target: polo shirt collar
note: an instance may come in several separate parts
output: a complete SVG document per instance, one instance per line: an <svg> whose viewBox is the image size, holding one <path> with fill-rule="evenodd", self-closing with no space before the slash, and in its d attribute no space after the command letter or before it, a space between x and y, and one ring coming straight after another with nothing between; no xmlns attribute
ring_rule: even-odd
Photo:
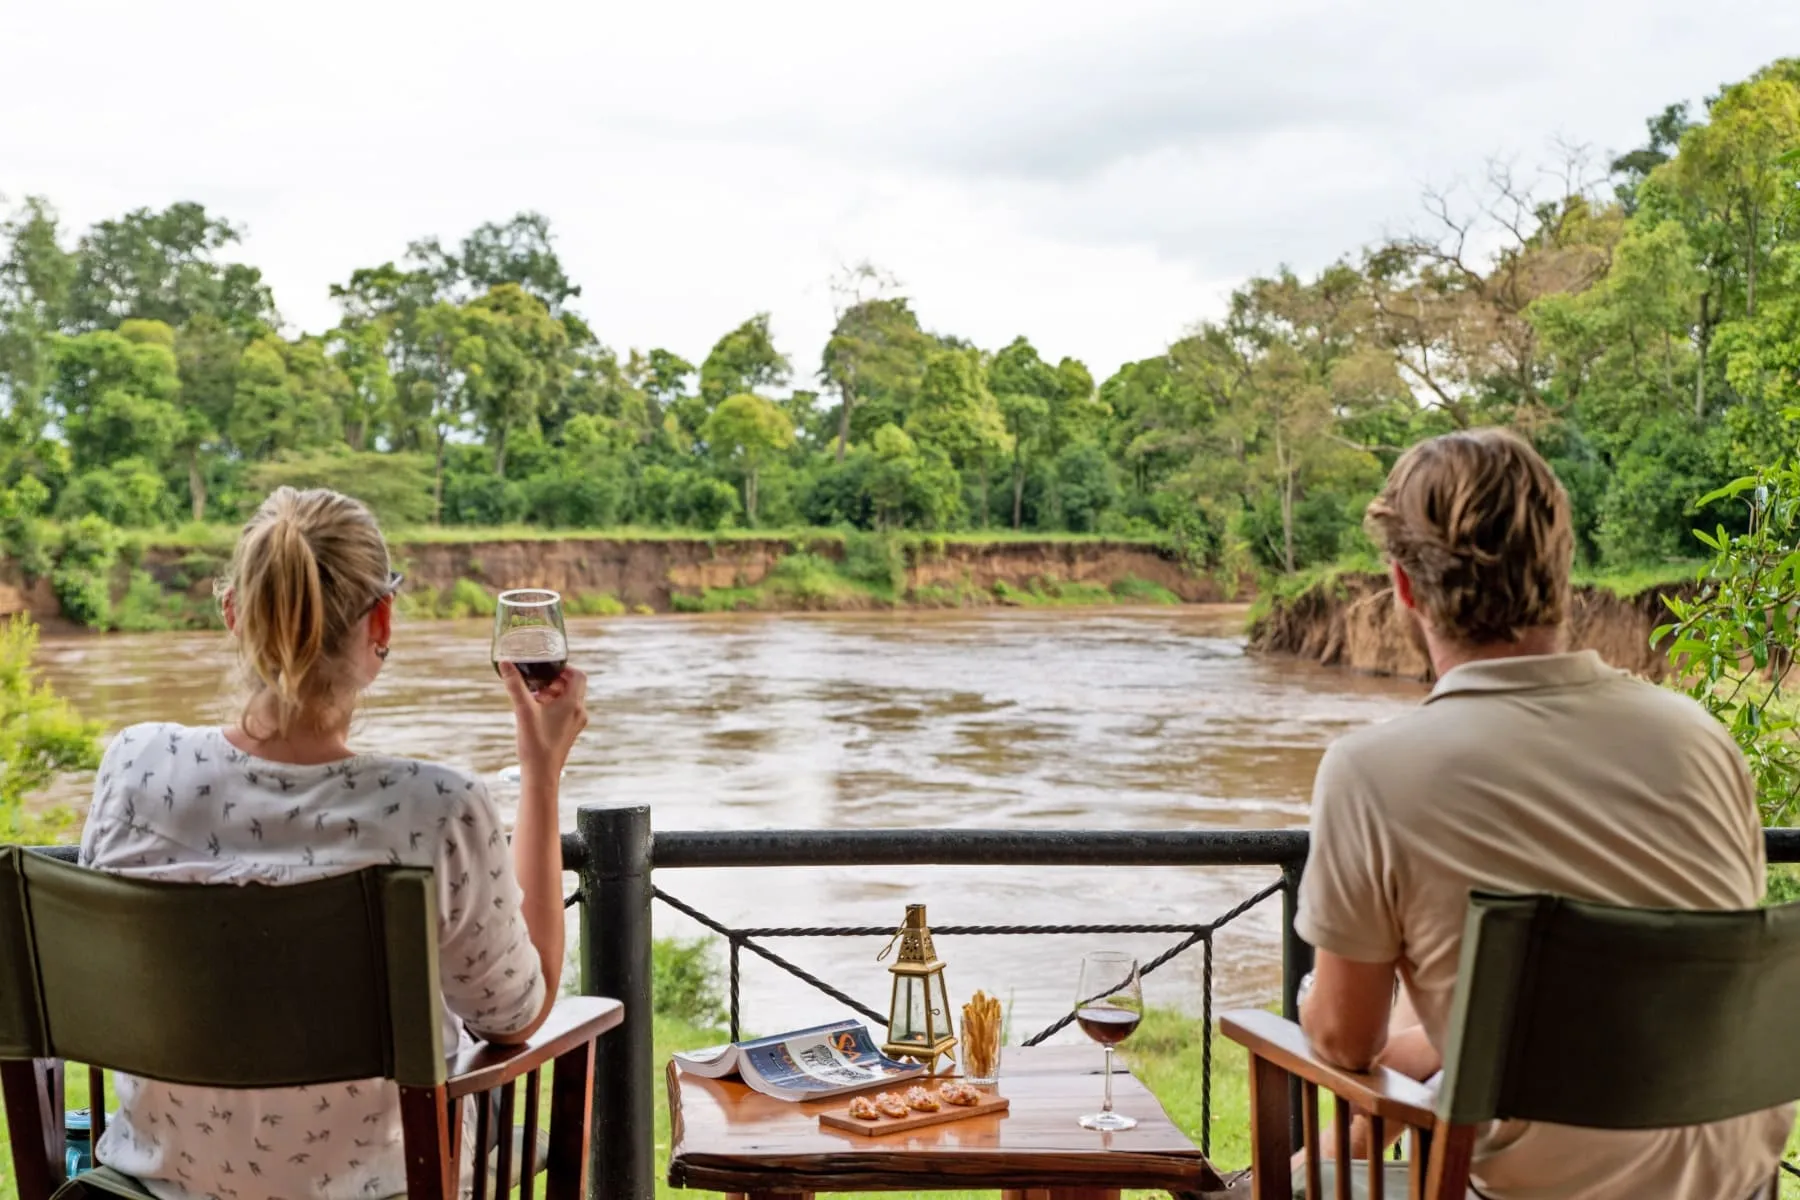
<svg viewBox="0 0 1800 1200"><path fill-rule="evenodd" d="M1593 649L1548 655L1525 655L1475 661L1457 666L1439 678L1426 700L1426 704L1447 696L1462 694L1515 692L1546 688L1579 686L1599 681L1617 674Z"/></svg>

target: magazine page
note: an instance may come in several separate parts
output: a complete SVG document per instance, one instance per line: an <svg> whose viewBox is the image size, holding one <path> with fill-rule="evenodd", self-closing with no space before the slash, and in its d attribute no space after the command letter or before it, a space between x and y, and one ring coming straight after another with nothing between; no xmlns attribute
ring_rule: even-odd
<svg viewBox="0 0 1800 1200"><path fill-rule="evenodd" d="M853 1027L862 1030L860 1024L852 1018L795 1032L742 1042L725 1044L696 1050L674 1053L672 1057L684 1072L707 1078L722 1078L739 1073L741 1053L753 1047L776 1045L790 1038L829 1034Z"/></svg>
<svg viewBox="0 0 1800 1200"><path fill-rule="evenodd" d="M781 1099L823 1098L856 1090L893 1083L922 1074L925 1068L917 1064L902 1064L884 1057L863 1024L853 1020L815 1030L805 1031L744 1046L741 1067L747 1081L758 1090Z"/></svg>
<svg viewBox="0 0 1800 1200"><path fill-rule="evenodd" d="M739 1047L733 1043L695 1050L674 1053L672 1057L684 1072L706 1078L721 1078L736 1073L738 1069Z"/></svg>

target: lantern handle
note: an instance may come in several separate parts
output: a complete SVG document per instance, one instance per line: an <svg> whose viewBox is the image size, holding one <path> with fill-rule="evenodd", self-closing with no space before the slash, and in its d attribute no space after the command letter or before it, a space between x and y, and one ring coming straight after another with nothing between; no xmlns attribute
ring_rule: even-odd
<svg viewBox="0 0 1800 1200"><path fill-rule="evenodd" d="M885 961L889 954L893 952L895 946L901 942L908 928L904 925L891 936L890 940L877 956L877 962Z"/></svg>

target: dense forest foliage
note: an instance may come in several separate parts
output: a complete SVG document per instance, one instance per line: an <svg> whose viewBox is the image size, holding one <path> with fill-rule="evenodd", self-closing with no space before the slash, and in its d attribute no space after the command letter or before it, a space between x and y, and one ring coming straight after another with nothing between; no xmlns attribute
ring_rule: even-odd
<svg viewBox="0 0 1800 1200"><path fill-rule="evenodd" d="M321 482L358 491L395 524L729 527L1078 531L1165 537L1200 562L1291 571L1360 549L1360 510L1401 448L1436 431L1496 421L1521 428L1551 457L1574 497L1584 560L1626 565L1689 555L1696 497L1795 445L1800 409L1800 59L1787 59L1721 91L1696 112L1679 103L1649 119L1645 145L1605 164L1570 149L1550 172L1495 163L1482 185L1429 196L1418 230L1357 251L1310 277L1282 269L1235 290L1223 316L1097 384L1086 365L1021 339L990 349L930 327L895 282L865 263L833 280L837 319L828 342L795 362L759 313L723 335L696 361L667 348L615 350L585 320L546 219L531 212L478 228L454 245L430 237L332 287L342 320L324 333L289 334L258 269L235 258L240 229L195 203L130 212L73 235L46 198L24 198L0 227L0 537L33 570L79 555L99 528L237 519L276 482ZM50 520L83 530L61 549L46 543Z"/></svg>

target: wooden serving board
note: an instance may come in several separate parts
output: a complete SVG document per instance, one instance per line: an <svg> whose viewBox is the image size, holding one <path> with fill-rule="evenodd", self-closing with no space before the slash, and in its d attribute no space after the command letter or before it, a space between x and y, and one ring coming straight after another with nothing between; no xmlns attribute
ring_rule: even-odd
<svg viewBox="0 0 1800 1200"><path fill-rule="evenodd" d="M820 1114L819 1121L822 1127L870 1137L905 1132L973 1117L1005 1112L1011 1103L1005 1096L987 1095L980 1104L970 1106L959 1106L940 1101L942 1106L939 1112L909 1111L909 1116L902 1118L879 1117L874 1121L849 1117L847 1108Z"/></svg>

